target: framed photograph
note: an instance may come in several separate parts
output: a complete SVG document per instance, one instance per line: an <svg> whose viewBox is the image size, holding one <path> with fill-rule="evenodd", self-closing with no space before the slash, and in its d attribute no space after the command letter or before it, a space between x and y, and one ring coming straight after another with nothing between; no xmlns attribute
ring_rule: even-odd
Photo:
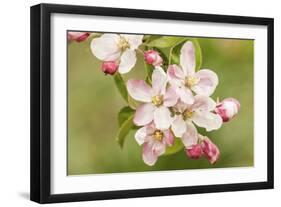
<svg viewBox="0 0 281 207"><path fill-rule="evenodd" d="M266 18L187 13L79 6L44 4L31 6L31 200L41 203L46 203L155 196L263 189L273 189L273 19Z"/></svg>

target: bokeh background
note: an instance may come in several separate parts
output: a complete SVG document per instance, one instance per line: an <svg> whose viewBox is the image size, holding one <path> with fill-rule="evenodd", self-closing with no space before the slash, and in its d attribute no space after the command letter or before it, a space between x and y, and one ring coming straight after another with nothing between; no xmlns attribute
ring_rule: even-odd
<svg viewBox="0 0 281 207"><path fill-rule="evenodd" d="M68 158L67 162L69 175L133 172L163 170L172 170L214 168L237 167L254 166L253 109L253 66L254 40L227 39L213 38L198 38L202 51L203 60L201 68L209 68L216 72L219 78L219 84L215 92L212 96L216 101L217 96L221 99L229 97L234 97L240 101L241 107L239 114L231 121L223 125L219 130L206 133L220 149L221 157L215 165L211 165L204 157L199 160L192 160L188 158L183 150L175 154L167 156L161 156L153 167L148 166L142 161L141 148L134 139L134 131L131 131L125 141L124 148L120 148L115 139L118 128L117 115L120 109L127 105L118 92L111 75L106 76L101 70L101 63L90 51L91 38L81 43L73 42L68 42ZM136 67L128 74L124 76L125 80L131 77L140 78L145 78L143 57L139 53Z"/></svg>

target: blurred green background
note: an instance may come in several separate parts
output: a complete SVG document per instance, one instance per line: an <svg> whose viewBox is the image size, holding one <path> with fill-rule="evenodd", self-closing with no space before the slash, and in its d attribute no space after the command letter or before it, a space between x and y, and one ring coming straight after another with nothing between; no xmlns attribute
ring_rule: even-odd
<svg viewBox="0 0 281 207"><path fill-rule="evenodd" d="M253 60L254 40L248 40L224 39L212 38L198 38L202 51L203 59L202 68L207 68L211 69L217 73L220 82L215 92L212 96L216 101L217 96L221 99L229 97L234 97L240 101L241 105L241 109L238 115L231 121L223 125L219 130L207 133L203 132L215 142L219 148L221 153L221 157L215 165L211 165L204 157L199 160L192 160L188 158L183 150L175 154L168 156L161 156L155 165L151 167L146 165L142 160L141 152L141 148L134 139L134 131L131 131L126 140L122 150L115 139L118 128L117 115L120 109L126 105L116 88L113 79L110 75L106 76L101 70L101 62L93 56L90 50L91 37L88 40L80 43L73 42L69 42L68 47L68 161L68 175L132 172L144 171L212 168L253 166L254 162L253 151L254 147L253 128ZM141 78L145 78L143 58L139 53L136 67L128 74L123 78L127 79L130 77Z"/></svg>

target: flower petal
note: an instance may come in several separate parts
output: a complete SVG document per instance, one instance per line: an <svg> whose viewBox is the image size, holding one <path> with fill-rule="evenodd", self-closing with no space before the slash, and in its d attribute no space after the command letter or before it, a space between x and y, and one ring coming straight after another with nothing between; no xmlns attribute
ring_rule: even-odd
<svg viewBox="0 0 281 207"><path fill-rule="evenodd" d="M174 106L177 102L179 97L178 96L175 89L174 88L170 86L167 90L164 96L163 103L164 106L169 107Z"/></svg>
<svg viewBox="0 0 281 207"><path fill-rule="evenodd" d="M172 146L174 142L174 136L170 129L166 130L163 132L165 137L165 141L168 146Z"/></svg>
<svg viewBox="0 0 281 207"><path fill-rule="evenodd" d="M194 98L192 93L191 90L185 87L181 87L177 89L177 92L182 102L186 103L184 104L189 104L189 105L194 103Z"/></svg>
<svg viewBox="0 0 281 207"><path fill-rule="evenodd" d="M127 81L127 89L130 96L134 99L138 101L145 102L151 102L152 90L150 86L143 80L135 80L131 79Z"/></svg>
<svg viewBox="0 0 281 207"><path fill-rule="evenodd" d="M128 73L135 65L137 60L135 51L134 50L126 49L121 56L119 68L118 69L119 73L124 74L124 73Z"/></svg>
<svg viewBox="0 0 281 207"><path fill-rule="evenodd" d="M115 34L105 34L98 38L94 38L91 42L91 43L90 47L93 54L99 59L103 61L114 61L118 59L120 57L121 53L120 48L119 48L117 43L119 38L119 36Z"/></svg>
<svg viewBox="0 0 281 207"><path fill-rule="evenodd" d="M143 145L143 149L142 156L143 160L147 165L152 166L155 164L158 158L158 155L157 154L153 152L153 147L152 147L153 145L149 142L145 142Z"/></svg>
<svg viewBox="0 0 281 207"><path fill-rule="evenodd" d="M141 145L144 143L148 135L147 132L147 126L145 126L137 130L135 134L135 138L138 144Z"/></svg>
<svg viewBox="0 0 281 207"><path fill-rule="evenodd" d="M202 127L206 129L206 131L209 131L216 130L220 128L222 124L222 119L218 114L210 113L212 112L200 111L196 111L193 116L192 119L195 124L200 127Z"/></svg>
<svg viewBox="0 0 281 207"><path fill-rule="evenodd" d="M215 110L216 106L216 102L211 98L207 96L200 95L196 95L194 98L194 102L192 106L191 107L193 110L198 111L207 111L207 112Z"/></svg>
<svg viewBox="0 0 281 207"><path fill-rule="evenodd" d="M172 130L176 137L182 137L184 133L185 133L187 129L186 124L181 115L176 115L173 121L172 122Z"/></svg>
<svg viewBox="0 0 281 207"><path fill-rule="evenodd" d="M186 148L188 148L192 146L193 145L197 144L198 140L198 135L196 127L190 122L186 122L186 126L187 130L186 131L183 135L181 139L182 139L182 141Z"/></svg>
<svg viewBox="0 0 281 207"><path fill-rule="evenodd" d="M178 86L183 86L184 84L185 76L182 70L176 65L169 65L169 66L167 70L167 74L168 80L171 85L177 86L180 87Z"/></svg>
<svg viewBox="0 0 281 207"><path fill-rule="evenodd" d="M140 105L136 110L133 121L135 125L139 126L143 126L149 124L153 119L155 107L153 104L149 103L145 103L145 104Z"/></svg>
<svg viewBox="0 0 281 207"><path fill-rule="evenodd" d="M164 106L160 106L160 107L155 108L154 115L154 122L157 129L164 130L169 128L171 124L171 120L170 113L169 109Z"/></svg>
<svg viewBox="0 0 281 207"><path fill-rule="evenodd" d="M134 50L138 48L142 43L143 35L138 35L124 34L119 35L123 37L129 42L130 48L132 50Z"/></svg>
<svg viewBox="0 0 281 207"><path fill-rule="evenodd" d="M157 67L153 70L152 77L152 83L153 95L160 95L165 93L167 81L167 76L163 69L161 67Z"/></svg>
<svg viewBox="0 0 281 207"><path fill-rule="evenodd" d="M215 72L212 71L208 69L202 69L195 74L195 77L199 79L199 82L195 85L192 88L192 89L196 94L208 96L212 95L216 88L218 84L218 78Z"/></svg>
<svg viewBox="0 0 281 207"><path fill-rule="evenodd" d="M195 71L196 62L195 59L195 50L192 42L191 41L187 41L182 47L181 49L180 56L180 64L182 68L185 75L185 76L189 75L193 75Z"/></svg>

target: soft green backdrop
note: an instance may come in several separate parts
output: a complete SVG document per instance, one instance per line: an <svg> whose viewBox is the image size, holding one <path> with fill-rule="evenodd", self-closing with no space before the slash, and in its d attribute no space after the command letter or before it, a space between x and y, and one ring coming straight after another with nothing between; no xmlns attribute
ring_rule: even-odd
<svg viewBox="0 0 281 207"><path fill-rule="evenodd" d="M206 134L217 144L221 152L221 156L219 160L215 165L211 165L206 159L194 160L187 158L183 150L173 155L160 157L157 163L151 167L144 164L141 155L141 147L135 142L133 130L128 136L122 150L115 139L118 128L117 115L120 109L126 105L116 88L112 77L104 75L101 71L101 61L97 60L92 54L89 47L91 39L81 43L72 42L68 44L68 161L68 175L129 172L163 170L173 170L203 168L232 167L253 166L253 147L254 143L253 130L253 62L254 40L248 40L220 39L210 38L198 38L202 51L203 59L202 68L207 68L211 69L217 73L220 82L215 92L212 97L222 99L228 97L234 97L240 101L241 105L241 109L238 115L230 122L223 125L221 129ZM136 67L125 78L133 76L139 78L144 78L144 67L142 55L138 55L138 61Z"/></svg>

